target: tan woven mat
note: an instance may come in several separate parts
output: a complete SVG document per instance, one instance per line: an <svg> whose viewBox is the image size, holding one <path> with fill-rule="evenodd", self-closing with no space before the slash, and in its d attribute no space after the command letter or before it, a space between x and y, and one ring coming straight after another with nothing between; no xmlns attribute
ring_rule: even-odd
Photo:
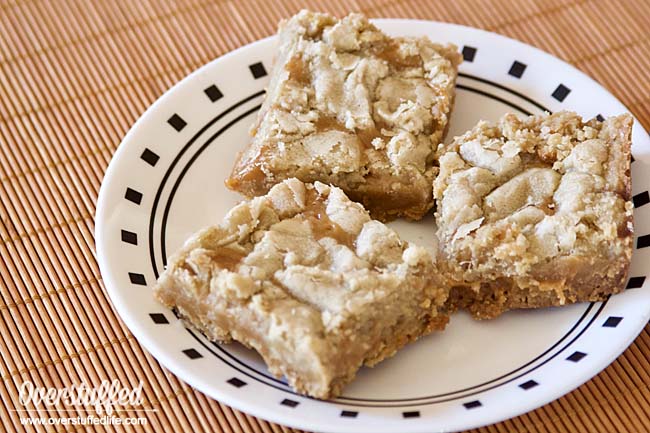
<svg viewBox="0 0 650 433"><path fill-rule="evenodd" d="M112 155L128 129L155 99L193 70L228 51L274 33L277 21L304 7L343 15L355 9L374 17L406 17L454 22L491 30L537 46L580 68L620 98L648 129L650 125L650 2L646 0L530 0L517 2L506 0L363 0L311 1L283 0L278 2L199 0L172 1L4 0L0 2L0 289L0 431L77 431L85 428L23 427L16 412L19 387L25 380L58 388L83 381L93 384L115 379L133 386L144 379L144 408L158 408L157 412L146 412L147 426L112 427L115 431L268 432L293 431L238 412L200 394L163 369L136 341L116 315L105 292L94 253L94 212L101 179ZM572 393L531 413L476 431L487 432L650 432L650 329L648 325L634 343L606 370ZM49 416L69 416L60 407L49 412ZM106 431L101 425L87 430Z"/></svg>

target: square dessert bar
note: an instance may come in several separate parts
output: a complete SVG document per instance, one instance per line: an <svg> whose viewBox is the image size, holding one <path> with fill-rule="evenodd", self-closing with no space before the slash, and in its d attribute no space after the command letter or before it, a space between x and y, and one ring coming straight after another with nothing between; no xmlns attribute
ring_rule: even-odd
<svg viewBox="0 0 650 433"><path fill-rule="evenodd" d="M382 223L372 220L360 204L350 201L340 189L319 183L310 185L291 178L273 187L268 194L239 204L229 212L221 224L198 232L173 256L154 289L156 297L213 340L222 341L236 340L260 352L273 375L284 375L298 392L321 398L337 396L362 365L371 366L392 355L401 347L427 333L444 328L449 317L438 310L448 297L434 266L433 256L423 248L401 241L397 234Z"/></svg>
<svg viewBox="0 0 650 433"><path fill-rule="evenodd" d="M576 113L560 112L555 114L529 117L523 120L510 113L495 124L483 122L441 149L439 174L434 185L440 254L439 263L455 282L449 298L450 309L467 308L476 318L492 318L508 309L552 306L584 301L598 301L623 290L632 252L633 234L630 171L630 138L633 120L630 115L611 117L602 122L595 120L584 122Z"/></svg>
<svg viewBox="0 0 650 433"><path fill-rule="evenodd" d="M352 14L340 20L325 14L302 11L281 25L279 31L279 49L265 100L252 131L254 135L251 143L240 155L226 184L230 188L249 197L265 194L272 186L285 179L295 177L305 182L320 181L340 187L352 200L362 203L374 218L386 220L399 216L420 219L433 206L432 183L437 171L434 158L435 151L445 135L454 100L454 88L461 57L454 45L439 45L424 37L388 37L361 15Z"/></svg>

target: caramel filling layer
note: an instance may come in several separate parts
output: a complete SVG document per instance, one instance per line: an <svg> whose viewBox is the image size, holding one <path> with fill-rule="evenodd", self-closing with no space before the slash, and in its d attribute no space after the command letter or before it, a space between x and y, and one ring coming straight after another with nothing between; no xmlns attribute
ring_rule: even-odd
<svg viewBox="0 0 650 433"><path fill-rule="evenodd" d="M410 68L415 67L422 67L423 65L422 59L419 55L404 56L399 53L399 44L395 41L391 40L389 41L372 47L372 51L375 56L387 62L396 69Z"/></svg>
<svg viewBox="0 0 650 433"><path fill-rule="evenodd" d="M317 239L321 239L327 237L335 239L339 243L347 246L354 250L356 236L345 231L335 222L330 219L326 211L326 205L322 197L314 191L310 191L307 196L308 205L301 216L310 224L313 236Z"/></svg>
<svg viewBox="0 0 650 433"><path fill-rule="evenodd" d="M308 64L303 60L301 56L298 55L294 56L286 63L285 68L289 74L289 79L298 83L305 86L311 84L311 75Z"/></svg>
<svg viewBox="0 0 650 433"><path fill-rule="evenodd" d="M245 251L237 250L227 247L221 247L208 253L211 258L221 269L225 269L231 271L235 271L237 267L241 262L246 255Z"/></svg>

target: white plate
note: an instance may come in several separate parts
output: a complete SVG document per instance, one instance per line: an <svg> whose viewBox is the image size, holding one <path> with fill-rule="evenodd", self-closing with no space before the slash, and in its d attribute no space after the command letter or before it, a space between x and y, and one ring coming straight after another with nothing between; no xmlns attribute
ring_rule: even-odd
<svg viewBox="0 0 650 433"><path fill-rule="evenodd" d="M271 377L257 354L237 344L217 345L179 323L173 313L154 301L150 290L168 255L198 228L218 222L240 198L222 186L237 153L249 141L248 130L261 103L275 48L275 38L268 38L237 50L195 71L158 100L130 130L112 160L102 185L96 216L97 253L104 282L117 311L139 342L173 373L202 392L236 408L271 421L308 430L336 432L453 431L489 424L529 411L559 397L588 380L614 360L635 338L650 317L650 285L645 282L650 252L650 236L637 236L628 290L604 303L573 305L565 308L510 312L493 321L476 322L463 313L455 315L446 331L422 339L373 369L363 369L338 400L325 402L294 394L284 381ZM589 118L599 114L606 116L627 112L624 106L597 83L558 59L529 46L495 34L451 24L402 20L377 20L378 26L393 35L426 35L436 41L452 41L462 48L466 60L462 65L450 136L460 133L480 119L495 119L508 110L523 114L572 109ZM648 197L650 140L637 121L633 133L633 188L637 235L650 233ZM432 241L432 218L419 223L392 222L406 238L425 244Z"/></svg>

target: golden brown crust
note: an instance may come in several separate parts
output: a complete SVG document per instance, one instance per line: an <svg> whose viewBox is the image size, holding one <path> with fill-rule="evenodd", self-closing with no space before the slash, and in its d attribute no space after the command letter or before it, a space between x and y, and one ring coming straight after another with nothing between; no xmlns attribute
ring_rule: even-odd
<svg viewBox="0 0 650 433"><path fill-rule="evenodd" d="M439 262L457 286L451 291L449 309L466 308L479 318L493 317L511 308L532 308L601 299L608 294L618 293L623 289L632 251L633 233L630 185L630 142L632 119L629 115L612 117L602 122L594 120L584 122L575 113L561 112L557 114L519 119L513 115L505 115L496 125L482 122L449 145L440 149L440 173L433 186L438 205L436 214L440 249Z"/></svg>
<svg viewBox="0 0 650 433"><path fill-rule="evenodd" d="M459 309L466 309L477 319L492 319L511 309L531 309L565 305L580 302L595 302L604 301L608 296L624 291L630 262L621 260L614 264L604 261L592 262L578 259L574 265L578 268L571 273L565 273L560 262L548 263L548 269L557 269L556 278L567 277L559 279L536 277L545 284L541 286L520 287L514 279L504 278L483 282L473 285L459 284L451 287L447 305L447 313L451 314Z"/></svg>

